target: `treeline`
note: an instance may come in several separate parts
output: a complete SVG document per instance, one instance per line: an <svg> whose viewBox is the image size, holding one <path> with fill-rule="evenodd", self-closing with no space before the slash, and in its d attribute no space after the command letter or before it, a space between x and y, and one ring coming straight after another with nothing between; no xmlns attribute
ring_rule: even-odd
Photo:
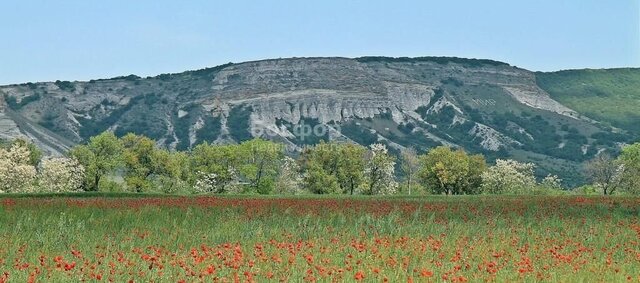
<svg viewBox="0 0 640 283"><path fill-rule="evenodd" d="M485 59L462 58L456 57L433 56L417 57L395 57L373 56L367 56L363 57L355 58L356 61L364 63L373 62L402 63L427 62L431 62L443 65L454 63L469 67L481 67L485 65L498 66L511 66L507 63L493 60Z"/></svg>
<svg viewBox="0 0 640 283"><path fill-rule="evenodd" d="M300 194L358 194L362 195L405 194L563 194L572 193L561 186L561 180L556 176L550 175L539 181L534 176L535 164L508 160L498 160L494 166L488 166L483 155L469 155L463 150L440 146L420 155L410 149L400 151L399 156L391 155L384 144L374 144L369 147L351 143L321 143L305 148L294 158L287 155L283 145L260 139L254 139L238 144L223 145L203 143L188 151L172 151L158 147L153 139L130 133L120 138L108 131L89 139L88 143L74 147L66 157L43 157L35 146L20 140L0 145L0 192L19 193L87 191L120 192L205 193ZM640 143L624 147L621 155L616 158L601 154L587 164L585 171L592 181L592 185L572 191L578 193L598 193L607 194L640 192Z"/></svg>

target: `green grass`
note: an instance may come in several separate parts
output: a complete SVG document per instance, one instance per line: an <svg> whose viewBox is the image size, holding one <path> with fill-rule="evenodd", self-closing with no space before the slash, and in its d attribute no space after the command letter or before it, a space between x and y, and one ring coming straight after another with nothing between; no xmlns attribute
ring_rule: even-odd
<svg viewBox="0 0 640 283"><path fill-rule="evenodd" d="M604 122L616 127L635 132L636 136L640 134L640 85L640 69L625 68L621 69L591 70L572 70L547 73L536 73L537 84L551 95L554 99L586 116L596 120Z"/></svg>
<svg viewBox="0 0 640 283"><path fill-rule="evenodd" d="M304 196L288 198L268 196L180 197L160 198L156 195L108 194L92 193L42 196L16 195L0 198L0 282L5 271L12 282L24 282L31 275L42 282L97 281L96 276L115 281L208 282L218 279L248 281L250 276L258 282L277 281L298 282L311 281L309 275L322 282L352 282L360 271L366 282L379 282L386 278L391 282L406 282L410 277L417 282L453 280L512 282L550 282L623 281L629 276L635 280L640 278L640 266L637 257L640 252L640 243L635 241L640 233L640 199L628 197L461 196L397 197L386 199L378 197L328 197ZM55 257L60 257L64 263L56 267ZM64 264L76 263L75 267L64 270ZM216 271L211 274L203 274L210 268Z"/></svg>

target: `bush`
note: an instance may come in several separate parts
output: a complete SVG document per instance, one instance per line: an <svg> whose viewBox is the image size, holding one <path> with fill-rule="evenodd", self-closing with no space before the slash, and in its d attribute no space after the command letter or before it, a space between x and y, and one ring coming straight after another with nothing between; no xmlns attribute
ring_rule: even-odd
<svg viewBox="0 0 640 283"><path fill-rule="evenodd" d="M590 185L584 185L580 187L574 189L572 192L576 194L583 195L601 195L603 194L602 189L601 189L597 186L592 185L588 184Z"/></svg>
<svg viewBox="0 0 640 283"><path fill-rule="evenodd" d="M117 193L121 193L126 192L125 188L124 188L123 184L120 183L110 178L101 178L99 182L98 187L98 191L102 192Z"/></svg>
<svg viewBox="0 0 640 283"><path fill-rule="evenodd" d="M18 110L25 106L26 105L32 102L38 101L41 97L39 93L37 93L32 95L28 96L22 98L20 102L17 102L17 100L15 97L8 95L4 94L4 98L6 102L9 107L10 108L14 110Z"/></svg>
<svg viewBox="0 0 640 283"><path fill-rule="evenodd" d="M67 81L63 81L57 80L54 84L60 88L61 90L66 91L72 92L76 90L74 83Z"/></svg>

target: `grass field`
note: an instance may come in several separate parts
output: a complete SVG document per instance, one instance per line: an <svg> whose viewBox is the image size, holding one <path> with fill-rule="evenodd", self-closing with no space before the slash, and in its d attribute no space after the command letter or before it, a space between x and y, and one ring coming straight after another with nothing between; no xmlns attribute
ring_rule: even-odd
<svg viewBox="0 0 640 283"><path fill-rule="evenodd" d="M620 282L640 280L640 198L562 197L519 197L497 196L400 198L336 198L300 197L296 198L254 197L130 197L124 194L113 197L90 195L86 197L68 196L50 196L38 197L10 196L0 198L0 282L64 282L68 281L159 282L261 282L270 281L293 282L313 281L328 282L361 281L368 282L435 282L524 281L579 282L583 281Z"/></svg>

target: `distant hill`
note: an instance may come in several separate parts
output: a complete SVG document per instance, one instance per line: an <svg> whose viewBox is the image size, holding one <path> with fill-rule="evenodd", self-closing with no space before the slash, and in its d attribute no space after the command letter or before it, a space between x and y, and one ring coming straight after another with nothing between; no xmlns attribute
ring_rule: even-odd
<svg viewBox="0 0 640 283"><path fill-rule="evenodd" d="M539 177L551 173L561 175L569 185L582 184L581 165L601 150L616 152L622 144L635 140L640 136L640 69L582 70L536 73L493 60L446 57L395 58L383 57L362 57L358 58L297 58L266 60L224 65L200 70L142 78L134 75L83 82L57 81L0 86L0 138L29 137L51 154L61 154L71 146L105 130L113 131L118 135L134 132L156 139L159 145L174 149L188 149L201 142L234 143L257 136L285 143L293 151L322 140L351 141L366 145L376 142L386 143L394 152L406 147L415 147L422 151L441 144L466 148L470 152L484 153L489 159L510 158L537 163Z"/></svg>
<svg viewBox="0 0 640 283"><path fill-rule="evenodd" d="M621 69L573 70L545 73L536 73L537 83L540 87L550 94L552 98L573 109L595 120L636 133L640 133L640 69L620 68Z"/></svg>

